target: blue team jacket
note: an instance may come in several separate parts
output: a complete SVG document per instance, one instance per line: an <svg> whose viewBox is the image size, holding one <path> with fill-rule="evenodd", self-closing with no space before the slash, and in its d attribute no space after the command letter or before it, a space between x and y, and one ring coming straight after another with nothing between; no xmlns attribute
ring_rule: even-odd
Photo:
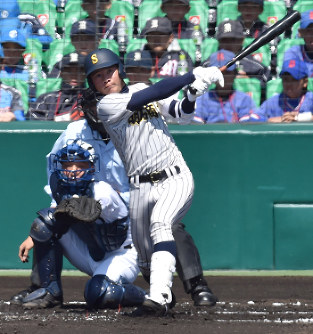
<svg viewBox="0 0 313 334"><path fill-rule="evenodd" d="M234 91L227 100L222 101L221 99L214 90L212 90L196 99L196 104L194 121L201 123L215 123L220 122L233 123L247 121L249 120L249 115L255 112L256 108L255 104L252 98L247 94L243 92L239 91Z"/></svg>
<svg viewBox="0 0 313 334"><path fill-rule="evenodd" d="M262 104L255 114L256 115L255 119L262 121L266 121L272 117L283 116L284 112L288 112L296 110L300 113L309 111L313 112L313 92L307 92L306 94L296 99L292 99L287 96L283 93L277 94L262 103Z"/></svg>

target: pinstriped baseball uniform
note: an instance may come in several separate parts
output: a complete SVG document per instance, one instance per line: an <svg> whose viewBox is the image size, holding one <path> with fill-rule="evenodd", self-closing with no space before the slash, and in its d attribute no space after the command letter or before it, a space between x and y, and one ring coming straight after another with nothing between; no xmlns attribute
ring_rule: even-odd
<svg viewBox="0 0 313 334"><path fill-rule="evenodd" d="M142 270L149 267L152 251L152 246L160 242L174 240L171 229L172 224L181 220L190 207L193 196L194 187L192 174L186 164L169 131L164 118L159 111L166 113L168 104L161 101L159 110L156 103L150 104L136 111L126 109L133 93L148 86L141 84L129 86L129 92L120 94L109 94L100 101L98 107L98 114L110 136L123 162L130 180L130 210L133 240L139 254L139 264ZM139 183L139 177L156 171L165 171L168 178L156 183L147 182Z"/></svg>

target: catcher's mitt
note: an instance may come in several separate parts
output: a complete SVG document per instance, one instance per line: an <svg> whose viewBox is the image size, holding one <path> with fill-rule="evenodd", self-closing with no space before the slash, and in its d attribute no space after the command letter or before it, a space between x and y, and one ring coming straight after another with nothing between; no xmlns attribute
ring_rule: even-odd
<svg viewBox="0 0 313 334"><path fill-rule="evenodd" d="M95 221L100 215L102 210L100 202L86 196L79 197L75 197L67 199L62 200L56 208L54 212L54 216L56 220L69 224L74 223L80 222L85 223L91 223Z"/></svg>

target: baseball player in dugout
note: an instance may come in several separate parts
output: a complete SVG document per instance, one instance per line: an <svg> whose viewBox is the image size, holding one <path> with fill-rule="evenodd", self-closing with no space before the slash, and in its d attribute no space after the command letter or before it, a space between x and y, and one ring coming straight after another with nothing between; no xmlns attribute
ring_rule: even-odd
<svg viewBox="0 0 313 334"><path fill-rule="evenodd" d="M176 256L179 256L179 250L176 246L172 230L182 219L190 207L192 201L194 188L192 175L173 139L167 127L165 119L183 119L188 123L192 119L196 98L206 92L210 84L218 82L222 87L224 83L223 75L217 67L198 67L184 75L172 78L167 78L153 85L149 86L142 84L127 86L123 80L126 76L123 66L118 56L108 49L96 49L85 58L85 69L89 86L94 93L82 100L83 109L88 108L88 101L94 102L95 97L98 101L97 116L103 124L123 162L130 184L130 199L129 206L133 241L138 253L140 271L149 282L150 286L149 293L140 307L134 311L134 315L165 315L175 303L171 290L173 275L176 269ZM187 92L187 97L178 102L170 97L187 85L192 86ZM203 281L202 274L188 280L191 291L199 281ZM214 297L207 289L206 299ZM197 290L192 292L197 296Z"/></svg>
<svg viewBox="0 0 313 334"><path fill-rule="evenodd" d="M91 277L86 284L84 294L88 309L117 308L121 306L134 306L139 305L144 301L145 291L132 284L139 272L137 261L137 253L132 244L129 222L128 208L119 193L114 190L107 182L95 180L95 174L99 172L99 157L95 152L93 147L80 139L67 140L67 144L63 146L58 141L48 156L49 162L49 173L50 187L53 200L50 208L40 210L37 217L32 224L29 237L22 243L19 249L19 256L22 262L27 262L30 249L34 248L35 259L39 278L38 286L33 288L21 301L24 308L47 308L61 305L63 301L63 294L61 281L62 259L63 255L78 269Z"/></svg>

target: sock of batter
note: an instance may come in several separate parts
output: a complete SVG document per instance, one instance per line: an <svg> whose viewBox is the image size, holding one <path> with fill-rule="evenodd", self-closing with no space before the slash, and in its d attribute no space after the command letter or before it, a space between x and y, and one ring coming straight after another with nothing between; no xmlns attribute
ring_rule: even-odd
<svg viewBox="0 0 313 334"><path fill-rule="evenodd" d="M173 278L173 274L175 271L176 260L174 256L170 252L166 251L157 251L152 254L151 261L150 286L149 298L154 301L158 303L163 305L168 304L172 301L172 295L171 290Z"/></svg>

